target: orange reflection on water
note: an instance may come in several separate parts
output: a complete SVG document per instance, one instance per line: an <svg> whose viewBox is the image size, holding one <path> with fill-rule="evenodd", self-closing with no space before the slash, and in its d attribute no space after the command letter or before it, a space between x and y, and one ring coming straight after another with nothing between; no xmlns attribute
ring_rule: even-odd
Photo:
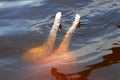
<svg viewBox="0 0 120 80"><path fill-rule="evenodd" d="M57 30L60 29L61 29L61 23L60 25L61 17L61 12L58 12L56 15L53 26L46 41L44 42L42 46L35 48L33 48L29 50L23 55L23 59L28 61L36 63L36 62L39 63L39 62L42 63L40 62L45 63L51 61L55 61L55 60L59 61L57 63L62 60L62 59L67 61L68 60L70 59L68 58L74 59L74 56L70 54L66 54L68 53L68 49L71 37L72 37L72 35L76 28L80 28L78 27L80 24L80 15L78 14L76 14L75 19L72 26L70 28L66 33L66 34L63 39L63 40L57 50L53 51L53 49L55 41L57 34Z"/></svg>
<svg viewBox="0 0 120 80"><path fill-rule="evenodd" d="M87 66L88 67L90 68L87 69L79 72L66 74L62 72L60 72L57 68L53 67L51 69L51 73L56 79L57 80L92 80L90 79L89 78L89 77L92 72L92 71L96 70L100 68L102 68L115 64L120 63L120 47L113 47L112 49L111 47L112 53L107 55L103 56L103 61L102 61L98 63ZM79 77L74 78L74 76L78 75L77 76ZM106 73L105 77L107 75Z"/></svg>

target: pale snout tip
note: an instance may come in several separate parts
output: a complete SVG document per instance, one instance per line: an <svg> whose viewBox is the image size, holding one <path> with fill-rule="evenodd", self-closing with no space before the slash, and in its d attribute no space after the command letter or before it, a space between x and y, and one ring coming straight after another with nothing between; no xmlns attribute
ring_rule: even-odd
<svg viewBox="0 0 120 80"><path fill-rule="evenodd" d="M57 12L56 15L56 19L60 19L62 15L62 12Z"/></svg>
<svg viewBox="0 0 120 80"><path fill-rule="evenodd" d="M76 13L75 18L74 24L78 26L75 28L80 29L81 24L80 23L80 16L81 15L77 14Z"/></svg>
<svg viewBox="0 0 120 80"><path fill-rule="evenodd" d="M76 25L77 23L77 26L80 22L80 16L81 15L77 14L75 16L74 24Z"/></svg>
<svg viewBox="0 0 120 80"><path fill-rule="evenodd" d="M61 12L57 12L55 17L54 24L57 25L58 24L59 26L61 19L62 13Z"/></svg>
<svg viewBox="0 0 120 80"><path fill-rule="evenodd" d="M78 14L75 15L75 20L80 20L80 15Z"/></svg>

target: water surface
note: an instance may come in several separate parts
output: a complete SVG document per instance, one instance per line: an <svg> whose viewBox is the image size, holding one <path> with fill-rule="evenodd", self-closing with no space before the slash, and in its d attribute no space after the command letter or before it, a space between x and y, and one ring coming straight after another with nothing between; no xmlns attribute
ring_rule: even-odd
<svg viewBox="0 0 120 80"><path fill-rule="evenodd" d="M70 79L71 77L71 80L75 79L76 80L120 80L120 44L120 32L119 27L117 27L120 22L120 1L118 0L106 0L102 1L94 0L63 0L65 1L57 0L5 0L1 0L0 3L0 79L5 80L58 80L54 77L58 76L62 77L61 75ZM32 48L39 46L44 42L47 37L54 20L55 13L59 11L63 12L62 21L63 30L60 32L58 32L58 36L56 42L55 48L58 47L58 46L66 32L72 23L74 19L75 14L77 13L81 15L81 29L75 31L70 43L69 47L69 51L68 54L72 54L76 60L71 60L68 55L68 58L64 57L58 58L47 63L35 64L31 64L24 61L21 58L26 51ZM58 75L54 75L52 72L56 73ZM55 71L58 70L57 72Z"/></svg>

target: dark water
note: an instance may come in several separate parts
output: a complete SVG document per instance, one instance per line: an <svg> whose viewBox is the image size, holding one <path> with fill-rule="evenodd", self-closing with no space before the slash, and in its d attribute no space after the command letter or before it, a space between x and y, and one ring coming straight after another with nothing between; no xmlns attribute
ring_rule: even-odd
<svg viewBox="0 0 120 80"><path fill-rule="evenodd" d="M1 0L0 3L0 80L66 80L65 77L69 78L68 80L120 80L120 32L119 28L120 18L120 1L118 0L62 0ZM69 54L75 55L74 56L76 60L70 60L69 56L68 58L67 58L69 62L66 62L64 57L59 59L54 60L44 64L30 64L22 60L22 55L28 50L34 47L40 46L44 41L48 35L50 29L53 23L54 17L56 13L56 12L60 11L63 13L62 20L63 30L60 32L58 32L58 36L56 41L56 45L58 44L63 37L63 36L68 29L72 22L74 18L74 15L77 13L81 15L81 21L82 25L80 30L76 30L71 40L69 48L70 52ZM65 78L63 79L58 79L54 77L63 77Z"/></svg>

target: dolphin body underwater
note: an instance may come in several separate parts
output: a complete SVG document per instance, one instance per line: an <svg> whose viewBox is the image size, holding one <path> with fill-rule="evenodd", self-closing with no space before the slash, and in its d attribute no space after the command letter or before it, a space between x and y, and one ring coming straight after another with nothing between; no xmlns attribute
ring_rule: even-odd
<svg viewBox="0 0 120 80"><path fill-rule="evenodd" d="M61 43L57 49L55 50L53 50L53 49L55 42L57 34L57 31L62 29L61 22L62 13L61 12L57 12L55 17L53 25L51 29L48 37L44 43L43 42L42 46L36 47L29 50L23 54L23 60L30 62L36 63L37 62L45 62L49 61L55 57L55 55L59 55L59 56L64 54L65 56L66 54L70 56L70 55L71 54L67 54L70 40L74 31L78 28L80 28L80 15L78 14L75 15L75 18L72 25L66 33Z"/></svg>

